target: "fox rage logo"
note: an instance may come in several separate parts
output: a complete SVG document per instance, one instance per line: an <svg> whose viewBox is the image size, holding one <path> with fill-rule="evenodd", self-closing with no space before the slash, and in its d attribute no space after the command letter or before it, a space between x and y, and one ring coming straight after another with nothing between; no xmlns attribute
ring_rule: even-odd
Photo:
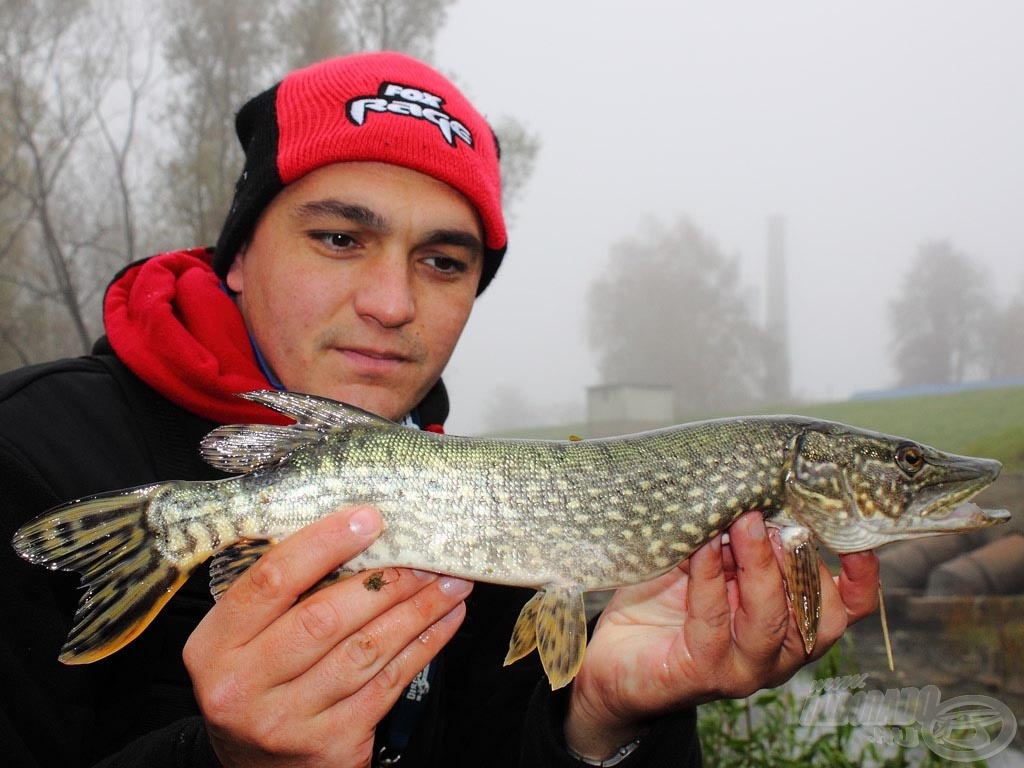
<svg viewBox="0 0 1024 768"><path fill-rule="evenodd" d="M442 110L444 99L428 92L394 83L383 83L376 97L360 97L350 100L346 106L347 117L355 126L362 126L366 121L368 112L390 113L427 121L436 125L447 142L454 147L457 139L462 139L468 146L473 147L473 137L469 129Z"/></svg>

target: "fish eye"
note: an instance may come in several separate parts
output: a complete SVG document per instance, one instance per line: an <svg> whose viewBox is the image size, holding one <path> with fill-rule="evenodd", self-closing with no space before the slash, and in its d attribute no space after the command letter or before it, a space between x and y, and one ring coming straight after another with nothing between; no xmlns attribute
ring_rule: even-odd
<svg viewBox="0 0 1024 768"><path fill-rule="evenodd" d="M918 446L911 444L904 444L899 447L896 452L895 457L896 462L902 471L911 476L918 472L924 465L925 461L923 452Z"/></svg>

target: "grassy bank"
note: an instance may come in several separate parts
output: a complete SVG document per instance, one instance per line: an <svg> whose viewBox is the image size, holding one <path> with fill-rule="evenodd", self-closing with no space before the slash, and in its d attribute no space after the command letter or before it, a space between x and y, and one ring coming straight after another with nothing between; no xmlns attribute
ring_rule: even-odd
<svg viewBox="0 0 1024 768"><path fill-rule="evenodd" d="M1007 471L1024 472L1024 386L887 400L869 400L810 405L796 408L797 412L911 438L947 451L995 458L1001 461Z"/></svg>
<svg viewBox="0 0 1024 768"><path fill-rule="evenodd" d="M808 404L785 404L757 411L761 413L791 413L827 419L914 439L945 451L999 459L1004 465L1004 471L1024 473L1024 387L1019 386L938 395ZM600 426L576 423L505 431L500 434L506 437L566 439L571 435L594 437L609 433ZM677 421L690 421L721 416L740 415L740 413L691 414ZM636 424L616 429L615 434L649 428L653 425Z"/></svg>

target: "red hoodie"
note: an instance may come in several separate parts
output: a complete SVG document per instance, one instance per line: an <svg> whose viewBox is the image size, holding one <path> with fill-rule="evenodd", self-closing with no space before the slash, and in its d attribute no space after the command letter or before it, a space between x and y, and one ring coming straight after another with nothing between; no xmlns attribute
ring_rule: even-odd
<svg viewBox="0 0 1024 768"><path fill-rule="evenodd" d="M212 250L202 248L164 253L130 266L113 281L105 297L104 318L108 339L117 356L141 379L180 407L218 423L288 423L292 420L236 396L240 393L272 387L259 365L240 312L212 269Z"/></svg>

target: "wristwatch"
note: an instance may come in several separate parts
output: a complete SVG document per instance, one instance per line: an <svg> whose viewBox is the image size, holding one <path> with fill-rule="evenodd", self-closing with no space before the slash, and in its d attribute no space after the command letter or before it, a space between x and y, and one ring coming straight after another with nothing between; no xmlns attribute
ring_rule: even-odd
<svg viewBox="0 0 1024 768"><path fill-rule="evenodd" d="M614 755L602 761L595 760L581 755L566 744L566 748L569 755L573 758L587 765L594 766L601 768L607 768L618 765L636 750L640 744L640 738L638 738L617 749Z"/></svg>

